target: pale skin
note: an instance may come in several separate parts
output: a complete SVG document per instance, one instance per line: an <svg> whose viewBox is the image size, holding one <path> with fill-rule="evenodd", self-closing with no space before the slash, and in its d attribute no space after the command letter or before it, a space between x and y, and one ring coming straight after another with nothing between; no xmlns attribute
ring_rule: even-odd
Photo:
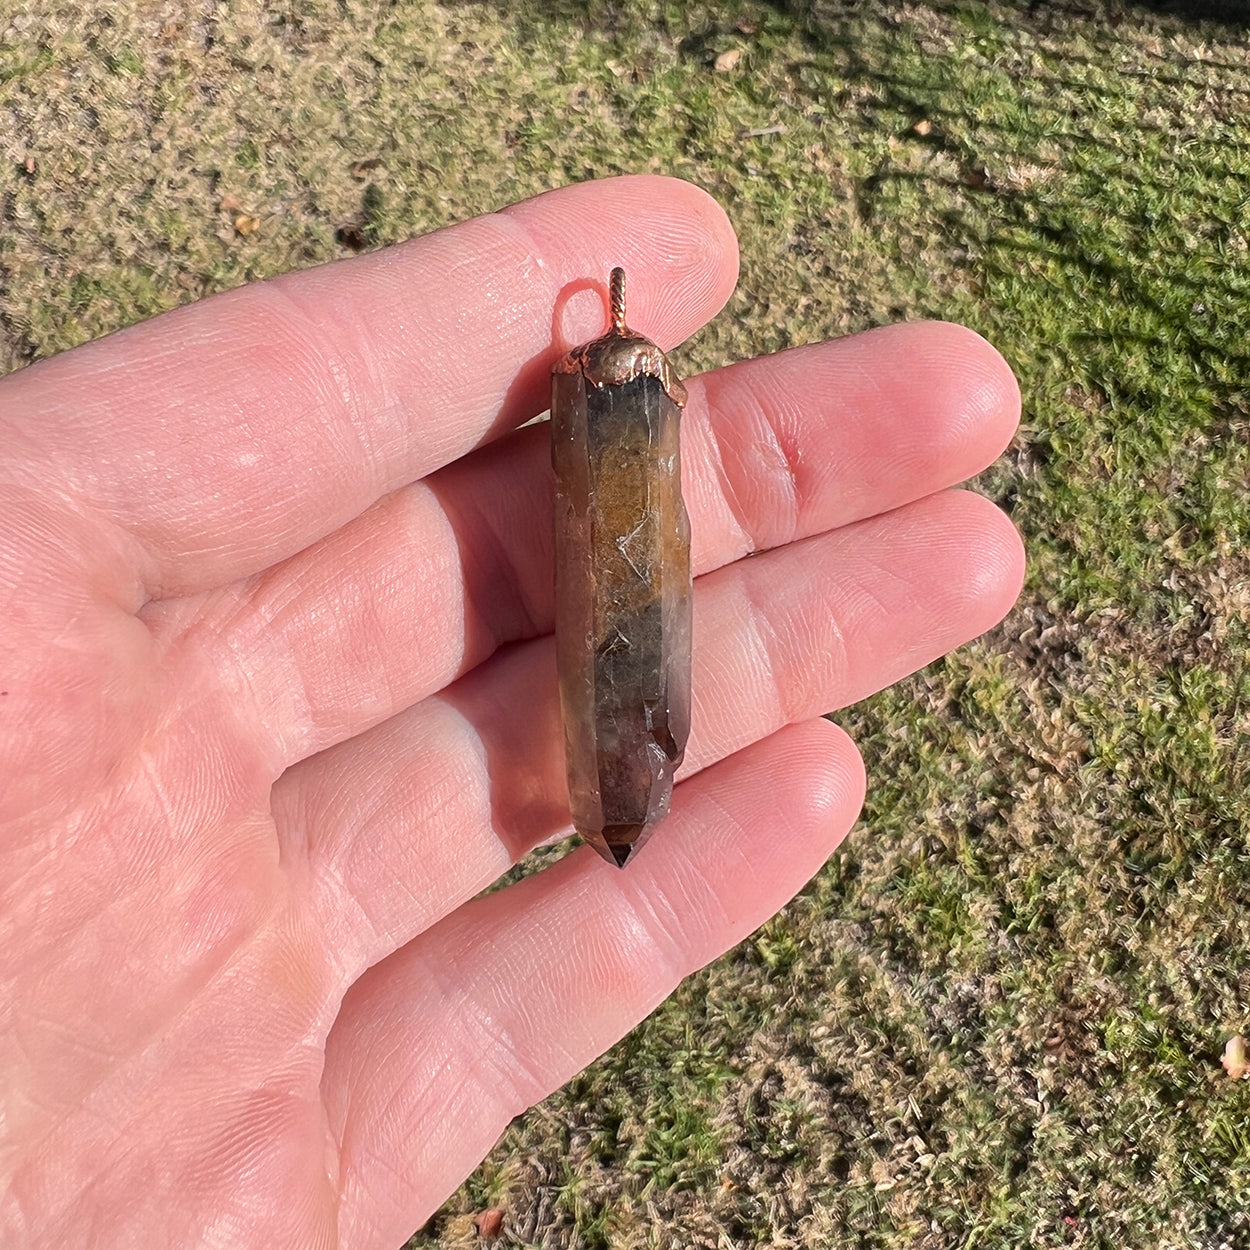
<svg viewBox="0 0 1250 1250"><path fill-rule="evenodd" d="M940 323L897 326L689 378L682 479L692 521L696 580L693 731L669 820L625 872L583 847L519 885L475 898L527 850L568 831L552 651L550 472L544 428L515 428L545 408L551 360L605 328L602 282L616 263L629 273L631 325L671 349L717 313L736 282L737 248L725 213L698 189L672 180L637 178L578 185L389 250L209 299L16 373L0 385L0 1244L16 1247L342 1247L396 1250L481 1160L513 1116L554 1090L647 1015L687 975L734 945L794 896L854 825L866 776L851 740L820 715L860 699L993 626L1017 596L1024 560L1012 525L984 498L951 488L994 460L1016 429L1019 391L1002 358L972 332Z"/></svg>

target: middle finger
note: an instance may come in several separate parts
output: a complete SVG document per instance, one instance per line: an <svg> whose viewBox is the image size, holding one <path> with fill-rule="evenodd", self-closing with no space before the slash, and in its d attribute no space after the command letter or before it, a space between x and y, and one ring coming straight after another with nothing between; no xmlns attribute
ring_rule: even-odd
<svg viewBox="0 0 1250 1250"><path fill-rule="evenodd" d="M287 561L227 589L155 608L154 628L199 637L249 704L243 710L277 771L375 725L448 684L505 643L546 634L553 627L549 432L528 428L389 496L350 523ZM700 575L734 560L901 506L972 476L999 454L1015 428L1020 405L1015 380L997 352L975 334L953 324L903 324L735 365L692 380L683 429L683 490L691 516L694 571Z"/></svg>

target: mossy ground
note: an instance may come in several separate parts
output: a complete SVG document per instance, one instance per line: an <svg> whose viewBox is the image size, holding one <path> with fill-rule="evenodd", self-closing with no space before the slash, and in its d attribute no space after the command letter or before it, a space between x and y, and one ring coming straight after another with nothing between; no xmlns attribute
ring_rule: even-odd
<svg viewBox="0 0 1250 1250"><path fill-rule="evenodd" d="M681 355L685 371L906 317L962 319L998 344L1020 373L1026 422L1009 455L980 481L1026 533L1032 572L1021 606L994 635L838 718L863 744L872 785L863 824L802 898L733 953L699 975L609 1055L521 1121L413 1246L470 1246L475 1209L506 1209L505 1245L564 1247L1250 1247L1250 1084L1228 1081L1218 1062L1225 1038L1250 1026L1250 667L1246 663L1250 602L1250 54L1238 4L1201 21L1154 6L929 0L910 3L400 3L318 0L259 7L39 1L0 27L0 368L17 366L204 293L343 253L341 238L376 247L567 181L621 171L662 170L698 181L727 205L743 243L743 282L728 311Z"/></svg>

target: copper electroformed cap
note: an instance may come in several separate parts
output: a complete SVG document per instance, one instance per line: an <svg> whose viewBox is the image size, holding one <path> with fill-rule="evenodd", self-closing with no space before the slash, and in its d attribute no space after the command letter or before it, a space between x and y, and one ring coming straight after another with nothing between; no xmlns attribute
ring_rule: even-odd
<svg viewBox="0 0 1250 1250"><path fill-rule="evenodd" d="M665 392L679 407L684 408L687 401L687 390L674 374L668 359L655 343L630 329L625 321L625 272L618 266L611 271L609 290L611 326L605 335L573 349L553 366L553 373L581 373L589 384L598 388L622 385L642 375L658 376Z"/></svg>

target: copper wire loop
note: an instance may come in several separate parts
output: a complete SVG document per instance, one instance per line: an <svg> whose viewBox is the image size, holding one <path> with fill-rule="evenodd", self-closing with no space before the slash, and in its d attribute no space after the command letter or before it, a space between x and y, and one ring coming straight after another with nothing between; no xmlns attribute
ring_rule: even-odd
<svg viewBox="0 0 1250 1250"><path fill-rule="evenodd" d="M625 296L626 282L624 269L616 267L611 270L609 287L612 328L616 333L621 334L626 333L625 308Z"/></svg>

